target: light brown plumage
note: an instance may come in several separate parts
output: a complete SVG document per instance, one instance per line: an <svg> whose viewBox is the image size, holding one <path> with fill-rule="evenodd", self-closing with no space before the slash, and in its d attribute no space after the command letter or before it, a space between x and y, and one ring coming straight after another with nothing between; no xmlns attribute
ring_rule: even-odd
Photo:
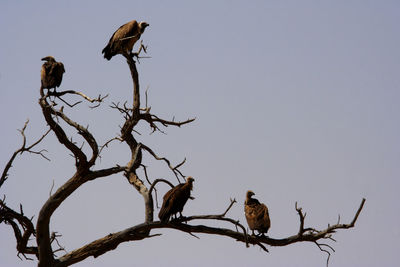
<svg viewBox="0 0 400 267"><path fill-rule="evenodd" d="M191 177L187 177L186 183L178 185L171 189L164 195L163 199L163 203L158 216L162 222L167 222L171 216L179 212L181 217L183 217L181 213L185 204L190 197L190 193L193 187L193 183L194 179Z"/></svg>
<svg viewBox="0 0 400 267"><path fill-rule="evenodd" d="M244 205L245 216L249 227L252 231L253 236L256 229L262 235L268 232L271 224L270 221L268 209L266 205L260 202L256 199L252 197L255 193L249 190L246 194L246 199Z"/></svg>
<svg viewBox="0 0 400 267"><path fill-rule="evenodd" d="M143 21L139 23L135 20L133 20L123 25L116 30L110 39L106 47L102 51L105 59L110 60L114 56L118 54L123 54L130 55L133 47L136 41L139 40L141 35L149 24Z"/></svg>
<svg viewBox="0 0 400 267"><path fill-rule="evenodd" d="M41 59L43 61L47 61L42 65L41 72L41 83L43 88L48 89L59 87L62 81L63 74L65 71L63 63L59 62L56 61L54 57L50 56L48 56Z"/></svg>

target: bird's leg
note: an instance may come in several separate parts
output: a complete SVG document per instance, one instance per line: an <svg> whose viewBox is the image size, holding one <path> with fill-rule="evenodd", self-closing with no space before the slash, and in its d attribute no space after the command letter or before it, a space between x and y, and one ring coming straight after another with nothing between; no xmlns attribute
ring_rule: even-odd
<svg viewBox="0 0 400 267"><path fill-rule="evenodd" d="M50 88L47 88L47 95L51 96L52 94L53 96L53 93Z"/></svg>
<svg viewBox="0 0 400 267"><path fill-rule="evenodd" d="M185 218L181 212L180 213L180 218L182 221L183 219L186 224L188 224L188 221L186 220L184 220L186 217Z"/></svg>
<svg viewBox="0 0 400 267"><path fill-rule="evenodd" d="M55 89L54 87L54 91L50 91L52 90L49 88L47 90L47 94L49 97L50 101L51 101L53 106L56 106L57 105L55 101L56 100ZM53 100L52 101L51 96L53 96Z"/></svg>
<svg viewBox="0 0 400 267"><path fill-rule="evenodd" d="M130 51L130 55L129 53L130 56L130 58L131 56L134 61L136 60L134 58L136 57L137 60L140 64L139 59L139 53L138 52L134 52Z"/></svg>
<svg viewBox="0 0 400 267"><path fill-rule="evenodd" d="M180 216L179 219L184 220L182 219L186 219L185 218L181 212L179 212ZM188 222L186 221L185 221L186 223Z"/></svg>
<svg viewBox="0 0 400 267"><path fill-rule="evenodd" d="M133 59L133 57L137 57L138 59L139 54L136 52L132 52L131 50L130 55Z"/></svg>

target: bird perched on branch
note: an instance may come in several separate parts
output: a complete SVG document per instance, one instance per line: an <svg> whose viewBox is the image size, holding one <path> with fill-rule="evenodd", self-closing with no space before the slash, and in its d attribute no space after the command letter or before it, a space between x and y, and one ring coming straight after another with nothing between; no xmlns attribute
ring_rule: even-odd
<svg viewBox="0 0 400 267"><path fill-rule="evenodd" d="M176 215L176 213L180 212L180 217L182 217L182 213L183 208L187 201L190 197L190 193L193 187L193 183L194 179L190 176L186 178L186 183L182 183L169 190L163 197L163 203L158 216L162 222L167 222L172 215Z"/></svg>
<svg viewBox="0 0 400 267"><path fill-rule="evenodd" d="M134 19L118 28L114 33L110 39L106 47L102 51L105 59L110 60L114 56L118 54L124 54L131 55L132 48L137 40L139 40L141 35L149 24L143 21L139 23Z"/></svg>
<svg viewBox="0 0 400 267"><path fill-rule="evenodd" d="M264 235L269 230L270 226L270 221L268 209L266 205L260 202L256 199L251 197L256 194L249 190L246 195L246 199L244 205L245 216L249 227L252 231L253 236L256 229L260 234Z"/></svg>
<svg viewBox="0 0 400 267"><path fill-rule="evenodd" d="M56 61L54 57L50 56L48 56L41 59L43 61L47 61L42 65L41 72L41 82L42 88L47 89L49 89L59 87L62 81L63 74L65 71L63 63L59 62Z"/></svg>

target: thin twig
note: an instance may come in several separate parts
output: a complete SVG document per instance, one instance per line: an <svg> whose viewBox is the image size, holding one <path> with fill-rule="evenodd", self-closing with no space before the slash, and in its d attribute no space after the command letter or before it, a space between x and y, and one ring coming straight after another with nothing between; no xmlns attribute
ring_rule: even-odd
<svg viewBox="0 0 400 267"><path fill-rule="evenodd" d="M50 159L49 158L45 156L43 152L47 152L47 150L33 151L32 152L32 148L33 148L37 145L47 136L50 131L50 129L45 132L40 138L31 145L27 147L26 146L26 140L25 131L29 122L29 118L24 124L21 130L19 130L20 134L21 134L23 139L22 144L20 148L14 152L10 159L7 163L0 178L0 189L2 185L8 178L8 172L12 165L15 159L18 154L22 154L24 152L28 152L33 154L37 154L50 161Z"/></svg>
<svg viewBox="0 0 400 267"><path fill-rule="evenodd" d="M177 179L180 184L182 182L179 180L178 173L182 178L186 177L180 172L179 167L180 167L185 163L186 159L186 158L180 163L175 166L172 166L170 162L167 158L163 157L160 157L152 151L152 149L147 146L143 144L142 143L142 148L152 155L156 160L160 160L166 162L171 171L173 172Z"/></svg>

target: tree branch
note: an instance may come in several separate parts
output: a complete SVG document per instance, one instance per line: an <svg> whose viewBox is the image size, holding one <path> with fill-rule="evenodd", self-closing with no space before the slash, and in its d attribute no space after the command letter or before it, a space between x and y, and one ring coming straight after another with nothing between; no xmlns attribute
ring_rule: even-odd
<svg viewBox="0 0 400 267"><path fill-rule="evenodd" d="M175 166L172 166L170 162L167 158L163 157L160 157L152 151L152 149L147 146L143 144L141 144L141 147L145 150L157 160L160 160L166 162L171 171L173 172L177 179L180 184L180 181L178 175L179 174L182 178L186 178L185 177L181 172L179 169L185 162L186 160L186 158L180 163Z"/></svg>
<svg viewBox="0 0 400 267"><path fill-rule="evenodd" d="M56 115L57 113L53 108L48 102L46 98L49 95L44 95L43 88L40 88L41 98L39 99L39 103L42 109L42 112L48 125L49 125L51 130L55 133L58 140L63 145L72 152L76 160L76 164L77 168L86 164L87 164L87 160L86 155L82 152L80 148L76 146L73 142L70 141L61 126L56 122L54 120L52 116L53 114Z"/></svg>
<svg viewBox="0 0 400 267"><path fill-rule="evenodd" d="M59 110L54 110L53 108L53 113L57 116L62 118L65 122L76 129L80 135L84 138L91 148L92 150L92 154L91 159L87 162L88 166L85 168L89 168L94 165L99 153L98 146L96 141L92 134L89 132L88 127L84 127L76 122L72 120L63 113L63 109L62 108Z"/></svg>
<svg viewBox="0 0 400 267"><path fill-rule="evenodd" d="M22 146L17 150L15 151L6 165L0 178L0 189L2 185L8 178L8 172L11 167L13 162L18 154L22 154L24 152L28 152L41 155L44 159L50 160L42 153L46 150L37 151L39 152L33 151L32 152L32 148L39 144L47 135L50 131L50 129L44 134L35 142L31 145L27 147L26 146L26 140L25 131L27 126L29 122L29 120L27 120L21 130L19 130L23 138Z"/></svg>
<svg viewBox="0 0 400 267"><path fill-rule="evenodd" d="M246 244L252 244L261 247L264 251L269 252L264 245L275 246L284 246L298 242L312 242L317 244L321 251L326 251L323 247L328 247L334 251L330 245L316 243L318 240L328 238L326 234L337 229L345 229L353 227L364 205L365 199L363 199L361 204L351 224L338 224L330 226L329 228L314 234L310 233L299 235L299 234L286 238L280 239L276 239L265 236L249 236L242 225L237 221L233 219L224 217L226 212L216 215L198 215L181 218L165 223L159 221L142 223L119 232L113 233L90 243L59 258L57 266L65 266L82 260L90 256L97 257L108 251L115 249L120 243L125 242L145 239L153 236L147 235L142 233L149 233L153 229L167 228L185 232L190 234L197 233L226 236ZM213 227L202 225L192 225L187 223L196 220L219 220L229 222L236 226L236 231L230 229ZM227 211L232 207L234 201L232 199ZM237 225L241 228L242 232L238 232Z"/></svg>
<svg viewBox="0 0 400 267"><path fill-rule="evenodd" d="M66 94L73 94L81 96L83 98L89 102L93 103L97 102L98 104L94 106L90 107L93 108L98 107L104 99L108 97L108 94L102 97L100 94L97 98L95 98L93 99L86 95L81 92L73 90L67 90L65 91L58 92L56 91L52 92L48 92L47 96L53 96L57 97L61 99L60 97Z"/></svg>
<svg viewBox="0 0 400 267"><path fill-rule="evenodd" d="M22 205L20 205L20 212L17 212L7 206L4 199L0 201L0 223L4 222L12 226L17 243L17 251L22 254L25 258L29 259L25 254L32 254L38 256L38 248L36 247L28 246L28 242L31 235L35 235L35 229L33 224L31 220L23 214ZM22 234L21 229L23 232Z"/></svg>
<svg viewBox="0 0 400 267"><path fill-rule="evenodd" d="M153 129L152 132L159 131L163 133L164 133L157 125L156 123L160 123L161 124L165 127L171 126L175 126L179 127L183 125L188 124L194 121L195 119L196 118L190 119L188 119L184 121L178 121L170 120L172 121L162 119L158 117L155 115L148 113L150 112L140 113L140 118L144 120L149 123L150 127Z"/></svg>
<svg viewBox="0 0 400 267"><path fill-rule="evenodd" d="M54 262L54 256L51 244L51 239L49 225L51 216L64 200L85 182L92 180L103 175L110 175L122 171L122 169L117 167L106 170L94 172L90 171L90 167L94 165L98 155L98 146L96 140L88 130L74 121L68 118L63 112L63 108L56 110L47 101L49 94L45 95L43 86L40 90L41 97L39 101L44 117L50 128L56 135L59 142L72 152L75 158L76 164L76 173L49 198L42 207L39 213L36 228L37 233L36 238L39 256L39 267L52 265ZM92 150L91 160L87 161L87 157L80 147L78 147L69 139L60 125L53 119L53 115L57 118L62 118L66 123L75 128L78 132L88 143ZM64 92L59 93L63 94Z"/></svg>
<svg viewBox="0 0 400 267"><path fill-rule="evenodd" d="M155 189L155 185L159 182L163 182L167 184L172 188L175 186L170 182L168 180L162 179L157 179L155 180L154 180L150 187L149 192L149 194L151 194L153 189Z"/></svg>

